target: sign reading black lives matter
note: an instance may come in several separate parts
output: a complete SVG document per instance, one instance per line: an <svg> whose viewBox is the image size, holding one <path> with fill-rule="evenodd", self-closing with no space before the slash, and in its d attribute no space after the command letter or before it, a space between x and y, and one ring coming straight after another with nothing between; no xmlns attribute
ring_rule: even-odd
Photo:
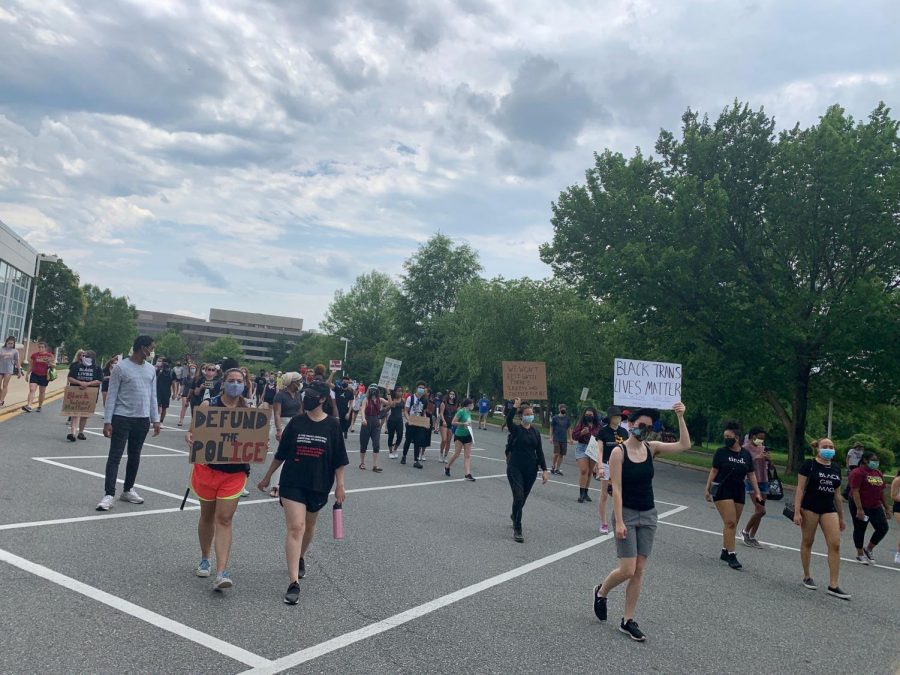
<svg viewBox="0 0 900 675"><path fill-rule="evenodd" d="M614 363L614 404L619 406L642 407L664 409L671 409L682 397L682 364L615 358Z"/></svg>
<svg viewBox="0 0 900 675"><path fill-rule="evenodd" d="M192 442L189 455L189 463L210 464L264 463L267 459L271 410L261 410L253 408L240 408L208 407L194 410L192 429Z"/></svg>

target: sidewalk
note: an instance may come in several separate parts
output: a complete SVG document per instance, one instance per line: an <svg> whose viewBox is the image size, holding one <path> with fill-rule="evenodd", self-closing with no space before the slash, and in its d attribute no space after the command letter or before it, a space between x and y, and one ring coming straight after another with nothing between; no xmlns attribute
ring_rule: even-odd
<svg viewBox="0 0 900 675"><path fill-rule="evenodd" d="M28 386L27 375L21 378L13 377L10 381L4 406L0 410L0 422L16 415L27 400ZM66 379L65 375L67 371L63 370L59 378L49 384L46 390L45 404L58 399L64 390ZM37 397L36 391L34 405L36 405Z"/></svg>

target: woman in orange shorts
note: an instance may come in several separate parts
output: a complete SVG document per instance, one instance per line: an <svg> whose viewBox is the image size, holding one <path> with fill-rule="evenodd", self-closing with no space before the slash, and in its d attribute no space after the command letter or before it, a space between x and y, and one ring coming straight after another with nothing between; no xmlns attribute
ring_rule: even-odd
<svg viewBox="0 0 900 675"><path fill-rule="evenodd" d="M215 545L216 563L216 576L212 589L221 591L234 585L227 568L232 540L232 520L250 472L249 464L194 464L191 477L191 488L200 501L200 516L198 530L201 558L195 572L197 576L205 578L211 576L210 549ZM226 370L220 395L202 402L199 408L216 407L248 407L243 395L246 384L245 376L239 368ZM189 447L192 442L192 434L187 433Z"/></svg>

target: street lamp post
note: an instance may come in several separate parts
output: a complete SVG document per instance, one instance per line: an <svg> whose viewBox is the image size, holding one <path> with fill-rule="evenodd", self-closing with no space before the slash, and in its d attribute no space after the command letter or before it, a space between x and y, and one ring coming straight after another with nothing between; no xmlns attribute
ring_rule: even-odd
<svg viewBox="0 0 900 675"><path fill-rule="evenodd" d="M347 337L340 337L339 339L344 342L345 347L344 348L344 353L341 370L342 376L346 373L346 365L348 345L350 341Z"/></svg>
<svg viewBox="0 0 900 675"><path fill-rule="evenodd" d="M49 262L54 263L60 261L59 256L39 254L36 259L34 276L32 282L32 298L27 331L25 347L25 359L28 359L28 351L30 346L33 321L37 290L37 282L40 271L41 262Z"/></svg>

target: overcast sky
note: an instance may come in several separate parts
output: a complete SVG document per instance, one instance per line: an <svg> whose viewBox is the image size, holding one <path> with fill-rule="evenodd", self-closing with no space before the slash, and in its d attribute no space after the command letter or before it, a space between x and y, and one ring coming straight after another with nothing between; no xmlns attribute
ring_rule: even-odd
<svg viewBox="0 0 900 675"><path fill-rule="evenodd" d="M437 229L478 249L487 275L547 277L537 246L551 238L550 204L567 185L581 180L594 152L608 147L630 154L636 145L650 153L660 127L677 129L686 106L716 114L737 96L774 114L780 127L812 123L835 101L860 118L882 101L897 107L900 90L900 4L895 0L585 1L243 0L99 2L5 0L0 7L0 218L42 252L58 254L87 281L126 295L140 308L206 316L210 306L299 316L315 328L337 288L348 288L357 274L375 268L399 276L403 260Z"/></svg>

